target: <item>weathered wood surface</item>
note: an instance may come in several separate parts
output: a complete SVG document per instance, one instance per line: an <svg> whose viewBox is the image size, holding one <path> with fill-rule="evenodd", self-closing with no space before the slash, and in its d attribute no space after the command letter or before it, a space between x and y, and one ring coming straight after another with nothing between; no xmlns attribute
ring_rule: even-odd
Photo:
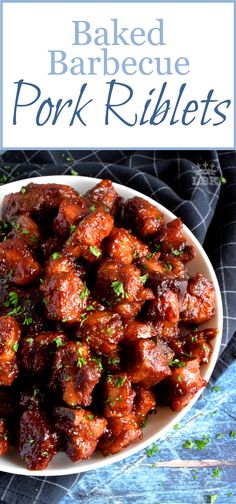
<svg viewBox="0 0 236 504"><path fill-rule="evenodd" d="M148 457L145 450L132 457L103 469L78 475L77 481L70 493L60 504L72 504L76 502L84 504L203 504L211 502L210 496L217 495L216 504L236 504L236 431L234 438L232 432L236 430L236 361L220 378L216 384L221 388L216 392L209 388L195 406L181 422L178 430L172 430L165 439L156 441L160 450L152 457ZM211 439L201 452L194 447L188 449L183 447L184 441L189 440L202 439L204 435ZM220 469L218 478L213 476L218 473L217 468Z"/></svg>

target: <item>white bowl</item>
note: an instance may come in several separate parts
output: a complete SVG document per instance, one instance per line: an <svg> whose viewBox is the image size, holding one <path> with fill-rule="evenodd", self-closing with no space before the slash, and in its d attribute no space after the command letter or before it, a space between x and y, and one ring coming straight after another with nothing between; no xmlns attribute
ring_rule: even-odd
<svg viewBox="0 0 236 504"><path fill-rule="evenodd" d="M63 453L56 454L46 470L41 471L28 471L14 448L7 455L0 457L0 471L24 475L51 476L56 476L72 474L100 468L122 460L123 459L138 452L152 443L158 438L165 436L165 435L193 406L202 392L202 389L195 396L189 404L179 412L174 412L170 409L166 407L159 407L157 414L150 416L147 425L143 431L143 439L137 441L117 454L109 457L104 457L100 452L96 452L90 460L74 463ZM188 244L194 245L196 252L196 256L193 261L188 264L188 271L192 274L200 272L213 282L216 295L216 312L215 317L208 322L201 325L202 328L213 327L218 329L218 335L213 341L213 351L209 363L205 365L201 366L201 373L203 378L208 381L212 373L217 360L222 336L223 316L221 295L217 279L212 266L204 250L192 233L185 225L184 227L184 233L187 239ZM38 183L57 183L66 184L76 189L83 194L101 180L95 178L65 175L67 176L48 176L32 178L13 182L0 187L0 207L4 196L12 192L18 192L22 186L26 185L31 182ZM148 197L128 187L114 183L114 186L117 191L125 200L135 196L141 196L154 205L164 214L166 222L174 219L175 215L160 204Z"/></svg>

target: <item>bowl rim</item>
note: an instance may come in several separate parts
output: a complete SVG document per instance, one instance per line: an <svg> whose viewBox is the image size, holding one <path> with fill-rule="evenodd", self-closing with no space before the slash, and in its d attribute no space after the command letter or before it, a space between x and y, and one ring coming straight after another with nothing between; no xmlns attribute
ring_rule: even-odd
<svg viewBox="0 0 236 504"><path fill-rule="evenodd" d="M157 440L163 437L184 417L197 401L205 388L204 386L194 397L180 412L173 412L173 419L171 420L157 432L151 435L145 437L145 431L142 439L122 450L118 453L109 457L103 457L101 454L101 459L97 460L92 458L88 460L74 463L68 459L68 467L56 469L50 467L50 463L47 469L40 471L30 471L23 466L17 465L14 461L9 468L4 464L9 464L8 456L14 448L4 456L0 457L0 470L8 473L27 476L36 476L41 477L50 476L60 476L80 473L105 467L125 459L139 452ZM223 310L221 294L219 284L211 262L202 246L194 235L187 226L183 223L183 231L185 236L192 241L197 252L200 256L208 270L214 286L216 299L217 315L216 321L214 324L218 330L218 334L215 340L210 362L204 366L205 370L203 374L204 379L208 382L217 362L222 338L223 324ZM77 186L78 191L80 182L87 184L92 187L103 179L95 177L63 175L48 175L19 179L0 186L0 214L3 197L11 192L18 192L21 186L31 183L39 184L49 183L66 184L72 187ZM164 214L165 221L173 220L177 216L160 203L146 195L134 189L119 183L112 182L116 190L125 199L131 198L137 196L143 198L156 207ZM19 465L21 460L19 456Z"/></svg>

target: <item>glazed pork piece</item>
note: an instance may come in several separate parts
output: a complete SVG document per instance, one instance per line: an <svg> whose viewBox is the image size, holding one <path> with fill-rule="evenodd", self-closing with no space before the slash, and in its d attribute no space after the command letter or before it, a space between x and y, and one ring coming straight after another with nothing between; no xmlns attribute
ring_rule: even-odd
<svg viewBox="0 0 236 504"><path fill-rule="evenodd" d="M20 326L16 320L13 316L4 316L0 318L0 386L10 386L15 380L19 370L18 366L17 357L17 353L21 332Z"/></svg>
<svg viewBox="0 0 236 504"><path fill-rule="evenodd" d="M98 209L93 212L82 220L78 225L72 235L65 244L64 252L72 257L81 257L92 263L97 261L102 254L101 249L102 240L109 235L113 226L113 217L107 213L102 209Z"/></svg>
<svg viewBox="0 0 236 504"><path fill-rule="evenodd" d="M0 275L4 276L8 276L9 279L13 284L23 286L30 284L38 278L40 274L40 266L32 254L30 250L26 244L21 239L17 238L15 239L8 239L0 244Z"/></svg>
<svg viewBox="0 0 236 504"><path fill-rule="evenodd" d="M144 199L140 197L135 197L130 199L125 203L124 212L124 219L127 227L129 227L134 230L135 233L142 238L146 238L154 235L161 228L164 223L164 218L162 213L153 205L148 202Z"/></svg>
<svg viewBox="0 0 236 504"><path fill-rule="evenodd" d="M82 409L82 408L75 410L64 407L56 407L54 411L55 421L55 427L59 433L63 435L65 439L66 448L66 452L69 458L74 462L90 458L95 450L100 437L101 437L106 427L107 423L106 418L95 416L91 411Z"/></svg>
<svg viewBox="0 0 236 504"><path fill-rule="evenodd" d="M33 470L40 470L45 469L52 458L58 452L58 435L49 422L45 414L37 409L32 409L24 412L21 417L19 427L19 452L28 469Z"/></svg>
<svg viewBox="0 0 236 504"><path fill-rule="evenodd" d="M87 299L83 294L85 291L85 285L79 277L73 264L69 259L65 258L59 253L53 253L51 258L46 265L45 272L45 277L40 287L41 292L43 293L46 312L49 319L56 320L70 324L79 322L83 311L86 307Z"/></svg>
<svg viewBox="0 0 236 504"><path fill-rule="evenodd" d="M106 306L107 306L120 315L123 321L135 318L146 300L149 300L154 298L152 291L144 287L144 283L139 269L132 264L130 265L122 264L107 258L98 268L94 293L98 299Z"/></svg>
<svg viewBox="0 0 236 504"><path fill-rule="evenodd" d="M68 406L90 406L92 399L91 395L95 386L99 381L101 374L101 365L100 360L90 354L89 348L87 345L70 341L64 346L56 350L54 357L51 379L50 386L55 392L61 392L63 400Z"/></svg>
<svg viewBox="0 0 236 504"><path fill-rule="evenodd" d="M177 411L183 409L206 383L201 376L201 365L209 362L217 329L198 325L213 318L215 311L215 298L212 283L200 273L189 276L188 264L195 256L195 248L187 243L181 219L177 218L166 224L162 212L144 198L135 196L124 203L110 180L102 180L83 195L68 185L58 184L28 184L17 193L4 197L0 227L0 455L6 454L11 444L16 447L28 469L39 471L46 468L53 456L59 451L65 451L71 461L76 462L90 458L98 448L104 456L117 453L142 437L142 430L150 413L157 411L163 404Z"/></svg>
<svg viewBox="0 0 236 504"><path fill-rule="evenodd" d="M122 341L124 334L122 322L120 316L105 310L100 311L96 310L93 310L88 312L77 332L77 337L81 337L84 342L88 344L93 351L99 354L111 355L115 351L119 342ZM88 306L93 307L93 304Z"/></svg>
<svg viewBox="0 0 236 504"><path fill-rule="evenodd" d="M61 200L67 199L70 201L76 201L78 197L78 193L74 189L69 186L60 184L40 184L30 183L21 189L20 193L13 193L6 196L3 201L2 212L2 218L6 221L10 221L20 214L27 214L34 218L35 217L41 220L44 216L47 220L51 214L54 215L56 211L58 211Z"/></svg>

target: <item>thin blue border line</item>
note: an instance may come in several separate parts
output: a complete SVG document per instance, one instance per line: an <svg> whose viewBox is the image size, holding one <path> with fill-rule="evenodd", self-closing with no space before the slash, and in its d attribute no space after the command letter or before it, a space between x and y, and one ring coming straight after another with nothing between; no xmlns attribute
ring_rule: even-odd
<svg viewBox="0 0 236 504"><path fill-rule="evenodd" d="M0 90L0 149L9 149L3 146L3 4L12 3L86 3L145 3L143 0L85 0L69 0L69 2L66 0L0 0L0 27L1 31L0 64L0 81L1 85ZM146 3L222 3L233 4L233 24L234 36L233 59L234 88L233 92L234 110L233 126L234 132L234 143L233 147L186 147L178 147L179 150L227 150L236 148L236 106L235 102L236 94L236 64L235 60L236 46L236 0L164 0L149 0ZM46 149L55 150L61 150L63 149L70 150L130 150L137 149L137 147L114 147L110 148L104 147L84 147L59 147L61 149L48 147L20 147L21 150L27 149L28 150L42 150ZM138 150L167 150L167 147L162 147L156 146L154 147L148 147L138 148ZM176 150L177 147L168 147L168 150ZM19 150L18 146L15 148L11 147L10 150Z"/></svg>

